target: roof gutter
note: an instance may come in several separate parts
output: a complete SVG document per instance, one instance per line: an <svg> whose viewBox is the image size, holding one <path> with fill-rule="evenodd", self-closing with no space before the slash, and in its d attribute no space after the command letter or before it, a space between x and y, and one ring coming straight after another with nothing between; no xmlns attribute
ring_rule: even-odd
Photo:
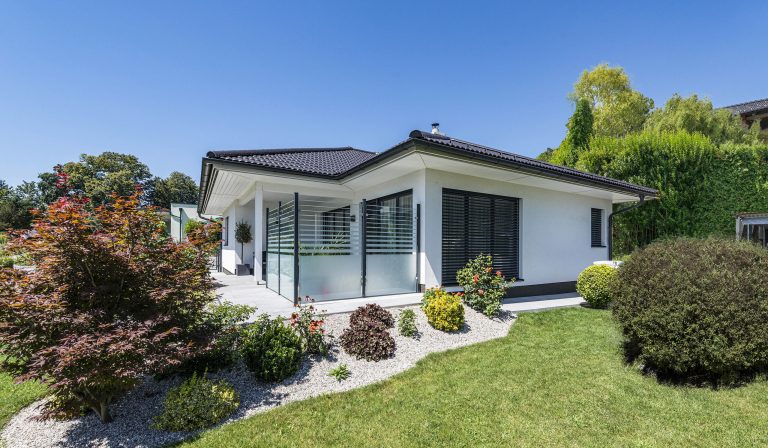
<svg viewBox="0 0 768 448"><path fill-rule="evenodd" d="M629 211L639 207L645 203L645 195L641 194L639 197L639 202L627 207L622 208L611 213L608 217L608 260L611 261L613 260L613 221L614 216L625 213Z"/></svg>

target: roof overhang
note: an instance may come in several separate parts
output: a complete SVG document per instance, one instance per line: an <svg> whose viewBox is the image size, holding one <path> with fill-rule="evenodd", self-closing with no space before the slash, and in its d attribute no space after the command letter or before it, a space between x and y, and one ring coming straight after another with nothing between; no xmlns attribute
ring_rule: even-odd
<svg viewBox="0 0 768 448"><path fill-rule="evenodd" d="M552 190L605 198L617 203L637 201L641 196L647 200L655 199L657 195L655 190L630 184L618 185L599 179L590 179L570 173L559 173L498 159L487 155L472 153L448 146L411 138L380 154L345 173L334 176L304 173L293 170L256 166L250 164L203 157L198 213L221 214L233 200L244 200L246 195L258 181L269 184L274 188L285 188L286 192L307 189L319 194L334 195L341 197L349 196L353 191L421 169L430 169L468 174L473 176Z"/></svg>

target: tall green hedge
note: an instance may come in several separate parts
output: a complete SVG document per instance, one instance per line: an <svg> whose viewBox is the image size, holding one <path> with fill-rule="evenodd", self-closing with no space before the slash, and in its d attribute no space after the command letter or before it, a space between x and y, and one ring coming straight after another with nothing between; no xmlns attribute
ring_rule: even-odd
<svg viewBox="0 0 768 448"><path fill-rule="evenodd" d="M734 213L746 211L768 211L768 146L727 143L717 146L703 135L684 132L660 133L647 131L619 138L607 137L596 137L591 140L589 149L582 153L576 168L655 188L660 191L660 200L651 202L634 211L618 216L615 223L615 254L628 253L638 246L660 237L681 236L734 235Z"/></svg>

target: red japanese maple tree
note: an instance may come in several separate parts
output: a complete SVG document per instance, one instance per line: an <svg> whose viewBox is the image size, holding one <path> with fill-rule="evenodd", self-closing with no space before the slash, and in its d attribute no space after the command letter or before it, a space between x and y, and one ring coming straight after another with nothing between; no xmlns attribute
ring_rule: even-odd
<svg viewBox="0 0 768 448"><path fill-rule="evenodd" d="M65 195L37 216L30 232L16 234L8 246L27 252L36 267L30 272L7 268L0 270L0 355L6 356L2 366L20 381L37 380L47 384L55 399L49 402L46 415L86 408L94 410L103 422L111 421L108 404L131 389L147 374L153 374L179 363L207 345L206 337L194 333L195 323L213 296L207 261L213 243L204 228L185 243L175 243L167 236L160 218L154 209L141 207L138 192L130 197L114 197L108 205L91 208L86 198Z"/></svg>

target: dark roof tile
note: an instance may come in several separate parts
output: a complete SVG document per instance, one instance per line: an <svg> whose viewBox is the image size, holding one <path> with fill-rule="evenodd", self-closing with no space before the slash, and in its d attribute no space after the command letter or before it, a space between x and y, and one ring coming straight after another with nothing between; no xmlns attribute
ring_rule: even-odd
<svg viewBox="0 0 768 448"><path fill-rule="evenodd" d="M338 148L304 148L243 150L231 151L210 151L206 157L262 167L293 171L310 174L334 176L345 172L374 157L375 153L349 147L342 147Z"/></svg>
<svg viewBox="0 0 768 448"><path fill-rule="evenodd" d="M732 105L723 107L723 109L728 109L740 115L747 114L764 110L768 110L768 98L764 98L766 99L762 99L736 104Z"/></svg>

